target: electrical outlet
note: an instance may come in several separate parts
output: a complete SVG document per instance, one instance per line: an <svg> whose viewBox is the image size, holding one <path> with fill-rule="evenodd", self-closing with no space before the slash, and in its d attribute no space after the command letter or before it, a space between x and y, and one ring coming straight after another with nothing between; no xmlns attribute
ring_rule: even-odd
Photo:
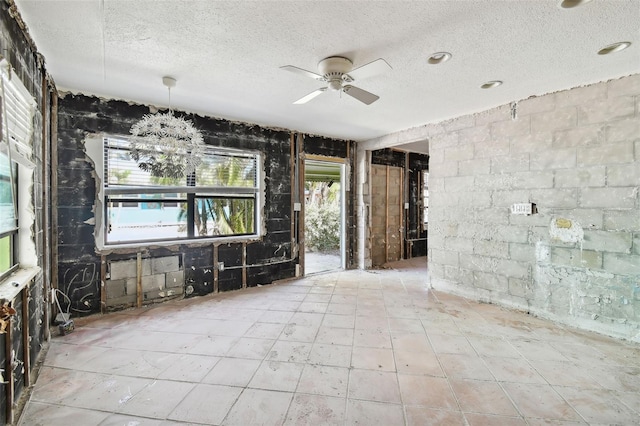
<svg viewBox="0 0 640 426"><path fill-rule="evenodd" d="M530 215L534 213L534 204L532 203L516 203L511 206L511 214L516 215Z"/></svg>

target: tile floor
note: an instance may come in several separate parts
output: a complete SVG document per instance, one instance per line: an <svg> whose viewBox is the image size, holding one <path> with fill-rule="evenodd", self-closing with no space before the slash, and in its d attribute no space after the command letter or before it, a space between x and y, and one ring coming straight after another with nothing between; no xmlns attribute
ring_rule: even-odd
<svg viewBox="0 0 640 426"><path fill-rule="evenodd" d="M21 419L20 425L170 425L174 424L239 425L445 425L640 424L640 347L592 334L562 327L530 316L426 289L426 261L422 258L396 264L393 269L373 271L345 271L241 291L167 303L153 307L81 319L72 335L53 338L40 375Z"/></svg>
<svg viewBox="0 0 640 426"><path fill-rule="evenodd" d="M341 269L341 258L339 254L320 252L315 252L307 251L305 254L305 275L310 275L322 272L336 271Z"/></svg>

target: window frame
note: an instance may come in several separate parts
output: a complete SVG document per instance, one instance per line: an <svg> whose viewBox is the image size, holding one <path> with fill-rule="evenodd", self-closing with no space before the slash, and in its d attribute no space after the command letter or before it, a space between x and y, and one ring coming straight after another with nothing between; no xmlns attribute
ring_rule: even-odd
<svg viewBox="0 0 640 426"><path fill-rule="evenodd" d="M11 156L7 150L6 158L9 164L8 178L12 199L11 203L14 210L14 225L6 230L0 232L0 241L5 238L8 238L8 247L9 257L8 268L2 272L0 269L0 281L19 268L19 223L17 209L19 201L18 198L19 189L18 176L18 164L11 160ZM4 138L0 144L5 145ZM5 155L3 151L0 155Z"/></svg>
<svg viewBox="0 0 640 426"><path fill-rule="evenodd" d="M34 129L34 116L37 105L35 100L14 72L6 59L0 59L0 144L9 164L9 180L12 193L12 203L14 211L14 225L0 230L0 238L9 237L9 269L0 272L0 282L20 269L37 267L37 256L35 256L35 243L30 228L35 223L34 204L35 193L33 184L35 164L32 160L32 141Z"/></svg>
<svg viewBox="0 0 640 426"><path fill-rule="evenodd" d="M186 177L183 185L161 184L116 185L108 183L109 157L107 153L109 140L125 143L129 140L129 136L109 135L102 135L100 144L102 148L100 171L100 183L98 187L98 201L101 205L100 220L95 220L100 229L96 234L96 243L99 249L114 249L124 247L137 247L145 245L170 245L209 242L225 242L254 240L260 238L263 232L264 180L264 157L261 152L253 150L242 150L206 145L204 154L212 157L225 156L233 158L249 159L255 165L253 186L236 186L232 187L219 185L206 186L195 183L195 173ZM158 203L162 206L186 203L186 235L120 240L109 240L110 226L110 202L137 203L140 210L145 208L141 206L143 195L149 196L149 203ZM215 235L197 235L195 212L196 202L204 198L230 200L251 200L253 208L250 224L253 229L248 232L226 233ZM182 225L181 221L169 226ZM128 150L122 146L118 149ZM212 212L208 210L207 216Z"/></svg>

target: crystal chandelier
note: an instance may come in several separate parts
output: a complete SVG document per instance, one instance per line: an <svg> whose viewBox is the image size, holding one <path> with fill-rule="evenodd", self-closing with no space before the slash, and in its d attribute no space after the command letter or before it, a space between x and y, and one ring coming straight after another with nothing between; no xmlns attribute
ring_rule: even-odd
<svg viewBox="0 0 640 426"><path fill-rule="evenodd" d="M170 98L171 88L175 86L176 80L170 77L163 77L163 84L169 89L169 111L165 113L148 114L132 126L130 130L132 137L130 141L130 157L137 162L140 169L151 173L151 176L169 178L180 178L193 173L200 164L204 149L203 135L193 125L191 121L173 115Z"/></svg>

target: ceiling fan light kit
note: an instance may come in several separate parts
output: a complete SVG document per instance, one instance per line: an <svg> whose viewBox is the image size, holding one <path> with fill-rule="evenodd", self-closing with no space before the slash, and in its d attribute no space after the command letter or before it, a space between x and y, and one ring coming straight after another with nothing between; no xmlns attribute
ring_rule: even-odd
<svg viewBox="0 0 640 426"><path fill-rule="evenodd" d="M379 59L354 69L352 61L347 58L338 56L333 56L321 60L318 64L319 74L290 65L280 67L282 69L320 81L326 82L326 86L318 89L294 102L294 104L304 104L315 98L328 90L344 93L365 104L369 105L379 99L379 96L352 85L350 83L380 74L391 69L388 63L383 59Z"/></svg>

